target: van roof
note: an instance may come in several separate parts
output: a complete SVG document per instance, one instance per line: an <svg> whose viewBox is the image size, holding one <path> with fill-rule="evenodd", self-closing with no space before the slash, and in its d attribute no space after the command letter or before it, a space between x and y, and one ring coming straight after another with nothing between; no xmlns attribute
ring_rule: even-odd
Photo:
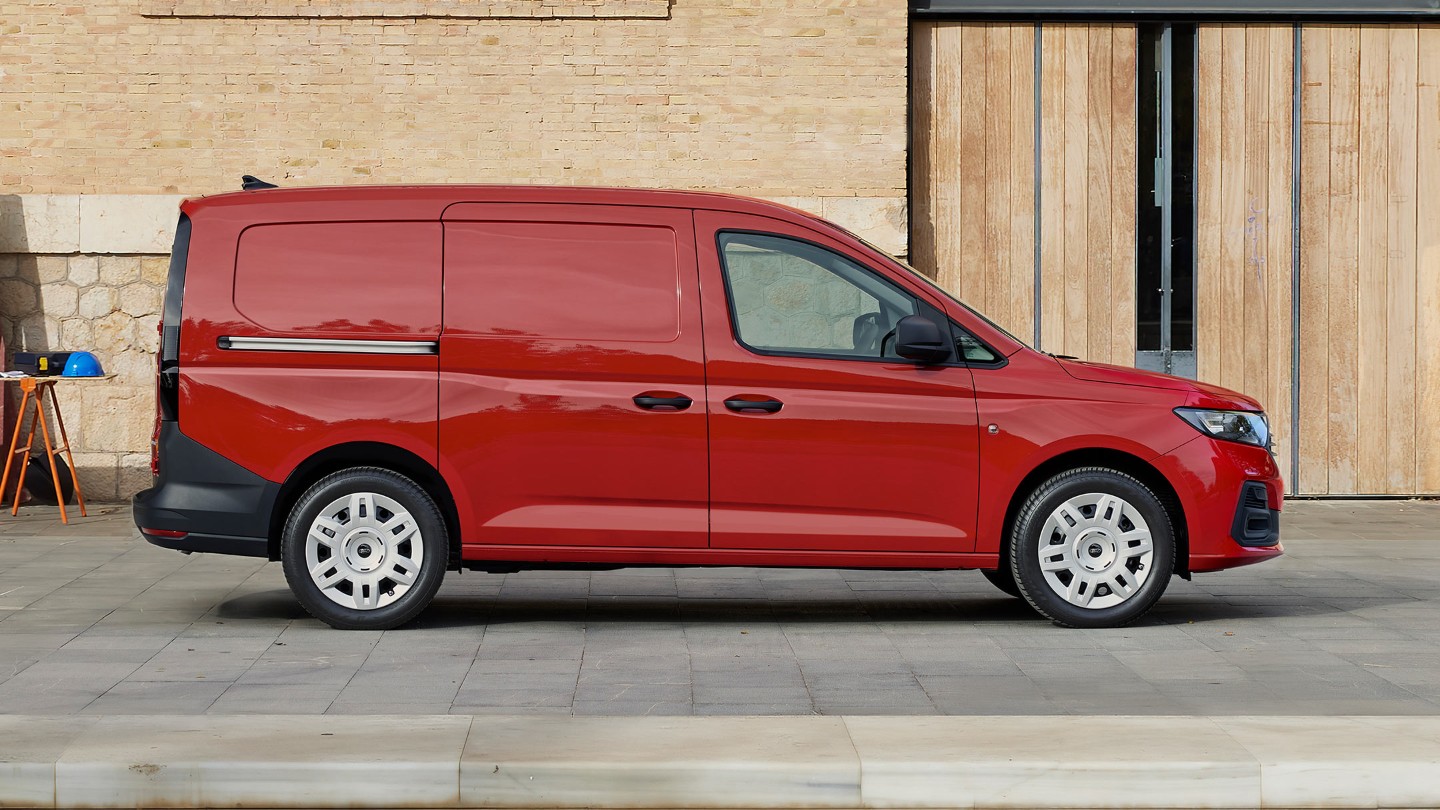
<svg viewBox="0 0 1440 810"><path fill-rule="evenodd" d="M459 203L564 203L710 209L762 215L813 222L818 216L779 203L719 192L607 187L458 184L434 184L430 185L372 185L280 188L234 192L186 199L180 207L190 215L209 208L239 206L280 206L334 203L384 211L367 210L366 214L405 219L439 219L448 205Z"/></svg>

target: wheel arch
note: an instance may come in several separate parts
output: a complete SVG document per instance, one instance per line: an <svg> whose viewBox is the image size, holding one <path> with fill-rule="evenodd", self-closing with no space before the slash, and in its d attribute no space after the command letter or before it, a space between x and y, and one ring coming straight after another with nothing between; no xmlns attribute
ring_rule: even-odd
<svg viewBox="0 0 1440 810"><path fill-rule="evenodd" d="M453 495L448 485L435 467L414 453L393 445L374 442L351 442L326 448L308 457L293 470L282 485L271 514L267 553L272 561L279 559L281 536L290 511L303 494L316 482L327 475L350 467L365 466L385 468L410 478L434 499L445 521L449 543L448 569L453 570L459 567L460 553L459 519Z"/></svg>
<svg viewBox="0 0 1440 810"><path fill-rule="evenodd" d="M1159 469L1139 457L1124 451L1107 448L1084 448L1065 452L1044 461L1027 474L1013 492L1005 513L999 550L1001 568L1009 565L1009 537L1020 510L1028 497L1042 482L1065 471L1082 467L1106 467L1131 476L1145 484L1160 500L1172 517L1172 527L1175 533L1176 551L1174 573L1188 579L1190 575L1189 564L1189 527L1183 504L1175 488Z"/></svg>

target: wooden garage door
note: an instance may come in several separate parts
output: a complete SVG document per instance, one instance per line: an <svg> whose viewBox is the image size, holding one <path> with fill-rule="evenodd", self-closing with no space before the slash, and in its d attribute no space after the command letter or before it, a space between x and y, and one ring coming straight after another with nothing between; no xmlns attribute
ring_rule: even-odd
<svg viewBox="0 0 1440 810"><path fill-rule="evenodd" d="M1305 26L1302 33L1302 135L1299 492L1319 494L1440 494L1440 255L1440 29L1426 26Z"/></svg>

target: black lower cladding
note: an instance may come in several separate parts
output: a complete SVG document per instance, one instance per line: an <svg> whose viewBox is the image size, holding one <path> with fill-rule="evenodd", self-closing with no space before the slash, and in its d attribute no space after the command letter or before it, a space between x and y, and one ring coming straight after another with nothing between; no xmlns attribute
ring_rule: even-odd
<svg viewBox="0 0 1440 810"><path fill-rule="evenodd" d="M153 487L136 494L131 505L137 526L150 543L172 549L249 556L268 557L270 519L281 485L266 480L184 435L176 422L162 421L159 439L160 472ZM146 529L188 533L182 537L167 537L145 534Z"/></svg>
<svg viewBox="0 0 1440 810"><path fill-rule="evenodd" d="M1234 540L1242 546L1251 547L1266 547L1278 545L1280 539L1280 512L1269 508L1266 486L1262 482L1250 481L1242 486L1237 505L1231 533Z"/></svg>

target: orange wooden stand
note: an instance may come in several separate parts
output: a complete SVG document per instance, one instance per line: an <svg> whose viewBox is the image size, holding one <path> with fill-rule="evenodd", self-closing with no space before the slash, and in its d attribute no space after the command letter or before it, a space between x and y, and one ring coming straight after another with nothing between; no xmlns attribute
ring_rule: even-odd
<svg viewBox="0 0 1440 810"><path fill-rule="evenodd" d="M61 493L60 477L54 456L63 451L69 466L74 492L82 517L87 515L86 509L61 412L54 389L57 379L24 377L18 379L22 392L22 398L6 460L4 473L0 480L0 498L8 489L11 469L16 455L20 454L22 458L18 469L12 516L18 513L25 472L28 465L37 424L41 432L62 521L68 523L64 498ZM45 416L45 399L48 394L62 445L58 448L53 445ZM24 448L17 450L19 438L24 424L27 408L32 402L34 407Z"/></svg>

